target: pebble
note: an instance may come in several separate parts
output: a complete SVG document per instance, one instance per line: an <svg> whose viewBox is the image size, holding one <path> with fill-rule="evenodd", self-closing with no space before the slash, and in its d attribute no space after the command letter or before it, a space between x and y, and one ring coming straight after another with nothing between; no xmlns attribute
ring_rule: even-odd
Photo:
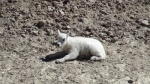
<svg viewBox="0 0 150 84"><path fill-rule="evenodd" d="M4 17L3 16L3 14L0 14L0 18Z"/></svg>
<svg viewBox="0 0 150 84"><path fill-rule="evenodd" d="M91 32L91 28L88 26L87 28L86 26L86 31L87 31Z"/></svg>
<svg viewBox="0 0 150 84"><path fill-rule="evenodd" d="M59 11L61 15L65 15L65 13L61 10L59 10Z"/></svg>
<svg viewBox="0 0 150 84"><path fill-rule="evenodd" d="M95 0L88 0L92 3L95 3L97 1Z"/></svg>
<svg viewBox="0 0 150 84"><path fill-rule="evenodd" d="M39 28L41 28L45 26L45 25L44 21L40 21L35 25Z"/></svg>
<svg viewBox="0 0 150 84"><path fill-rule="evenodd" d="M149 26L150 25L148 21L149 20L142 20L141 23L146 26Z"/></svg>
<svg viewBox="0 0 150 84"><path fill-rule="evenodd" d="M114 35L112 31L109 31L107 32L109 36L113 37Z"/></svg>
<svg viewBox="0 0 150 84"><path fill-rule="evenodd" d="M118 39L118 37L113 37L111 40L112 43L115 43Z"/></svg>
<svg viewBox="0 0 150 84"><path fill-rule="evenodd" d="M86 31L84 34L84 35L89 36L90 34L90 32Z"/></svg>
<svg viewBox="0 0 150 84"><path fill-rule="evenodd" d="M128 80L128 83L131 84L133 83L133 80Z"/></svg>
<svg viewBox="0 0 150 84"><path fill-rule="evenodd" d="M83 22L86 24L90 24L91 22L91 20L87 18L82 18Z"/></svg>
<svg viewBox="0 0 150 84"><path fill-rule="evenodd" d="M19 0L8 0L9 3L17 2Z"/></svg>
<svg viewBox="0 0 150 84"><path fill-rule="evenodd" d="M53 11L53 8L50 6L48 6L48 11Z"/></svg>
<svg viewBox="0 0 150 84"><path fill-rule="evenodd" d="M124 1L122 0L118 0L119 3L122 3Z"/></svg>
<svg viewBox="0 0 150 84"><path fill-rule="evenodd" d="M21 34L21 35L24 39L26 36L25 34Z"/></svg>
<svg viewBox="0 0 150 84"><path fill-rule="evenodd" d="M63 4L65 4L69 3L69 0L64 0Z"/></svg>
<svg viewBox="0 0 150 84"><path fill-rule="evenodd" d="M67 28L68 29L72 28L68 25L66 26Z"/></svg>
<svg viewBox="0 0 150 84"><path fill-rule="evenodd" d="M41 38L36 39L40 42L41 40Z"/></svg>
<svg viewBox="0 0 150 84"><path fill-rule="evenodd" d="M4 28L0 27L0 35L4 33L3 32Z"/></svg>
<svg viewBox="0 0 150 84"><path fill-rule="evenodd" d="M32 31L32 34L36 36L38 36L38 31Z"/></svg>
<svg viewBox="0 0 150 84"><path fill-rule="evenodd" d="M46 29L46 35L50 36L50 35L54 34L54 31L49 29Z"/></svg>

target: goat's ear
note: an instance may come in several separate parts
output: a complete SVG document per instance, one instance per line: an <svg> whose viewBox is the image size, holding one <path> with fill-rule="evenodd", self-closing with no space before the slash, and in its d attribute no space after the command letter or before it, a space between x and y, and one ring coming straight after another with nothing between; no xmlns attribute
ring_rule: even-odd
<svg viewBox="0 0 150 84"><path fill-rule="evenodd" d="M70 33L70 31L68 31L67 34L67 39L69 37Z"/></svg>
<svg viewBox="0 0 150 84"><path fill-rule="evenodd" d="M58 31L58 34L60 34L60 30L56 30Z"/></svg>
<svg viewBox="0 0 150 84"><path fill-rule="evenodd" d="M70 35L70 31L68 31L67 34L68 37Z"/></svg>

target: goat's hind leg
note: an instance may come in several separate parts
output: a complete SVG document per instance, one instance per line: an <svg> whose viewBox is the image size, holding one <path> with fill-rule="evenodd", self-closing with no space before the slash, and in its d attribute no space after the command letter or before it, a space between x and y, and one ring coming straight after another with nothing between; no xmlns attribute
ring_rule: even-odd
<svg viewBox="0 0 150 84"><path fill-rule="evenodd" d="M95 55L90 58L91 61L98 61L106 58L106 56L102 54L98 54L100 55Z"/></svg>
<svg viewBox="0 0 150 84"><path fill-rule="evenodd" d="M93 56L89 59L92 61L98 61L102 59L102 58L97 56Z"/></svg>

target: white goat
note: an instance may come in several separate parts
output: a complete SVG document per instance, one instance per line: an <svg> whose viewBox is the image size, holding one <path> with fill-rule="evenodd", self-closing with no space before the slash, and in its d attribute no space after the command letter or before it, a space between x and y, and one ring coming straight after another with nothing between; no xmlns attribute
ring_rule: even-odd
<svg viewBox="0 0 150 84"><path fill-rule="evenodd" d="M56 63L60 63L64 62L68 60L72 60L76 59L80 56L87 56L91 55L91 56L90 60L94 61L104 59L106 58L106 56L104 48L101 42L97 40L92 38L78 37L70 37L68 34L62 33L58 30L58 40L57 44L61 47L62 47L62 52L66 52L68 54L66 55L62 58L56 60Z"/></svg>

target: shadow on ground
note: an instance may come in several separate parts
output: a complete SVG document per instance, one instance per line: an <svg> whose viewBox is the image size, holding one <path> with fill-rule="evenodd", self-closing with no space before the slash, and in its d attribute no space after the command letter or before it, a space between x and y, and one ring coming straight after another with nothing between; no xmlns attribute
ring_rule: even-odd
<svg viewBox="0 0 150 84"><path fill-rule="evenodd" d="M55 61L53 60L59 59L65 56L66 54L63 52L55 52L57 53L50 54L44 57L45 58L40 58L40 60L42 60L44 62Z"/></svg>
<svg viewBox="0 0 150 84"><path fill-rule="evenodd" d="M47 55L43 58L40 58L40 60L44 61L42 62L47 62L54 61L54 60L62 58L66 55L68 55L66 53L62 52L58 52L51 54ZM85 62L93 63L95 61L91 61L90 58L92 56L80 56L75 60ZM101 59L100 63L102 61ZM73 60L68 60L71 61Z"/></svg>

